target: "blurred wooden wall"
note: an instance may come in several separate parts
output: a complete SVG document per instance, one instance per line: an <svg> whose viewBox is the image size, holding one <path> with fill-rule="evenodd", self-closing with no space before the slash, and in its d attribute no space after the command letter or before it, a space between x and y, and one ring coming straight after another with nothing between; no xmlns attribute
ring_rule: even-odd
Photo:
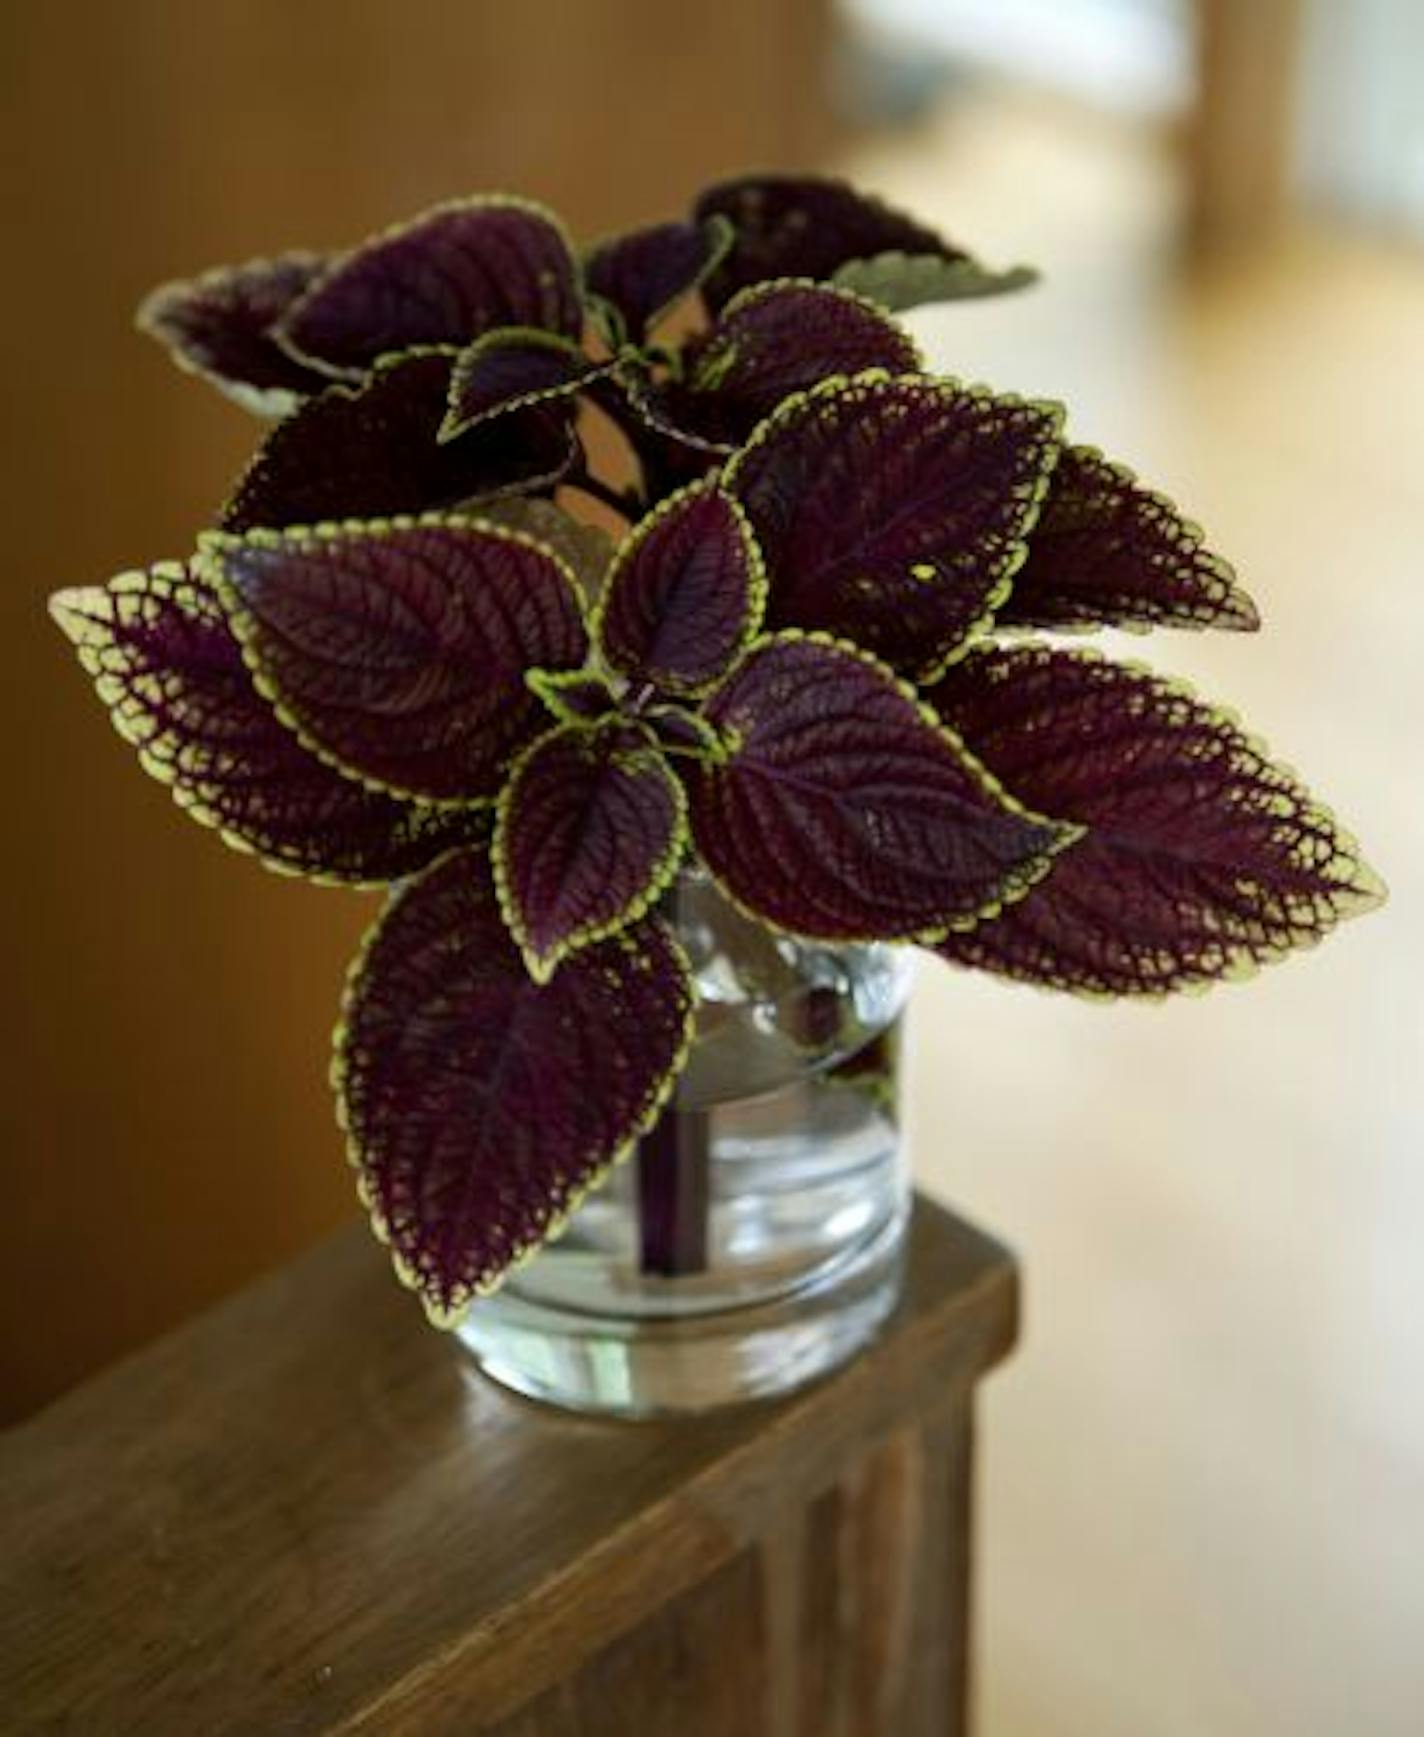
<svg viewBox="0 0 1424 1737"><path fill-rule="evenodd" d="M183 820L114 735L42 608L47 591L187 550L253 442L256 426L130 331L133 304L155 280L296 244L339 246L441 197L484 188L518 189L548 200L583 234L678 211L699 180L743 166L806 163L820 151L824 0L721 0L716 7L672 7L655 0L92 0L78 8L34 0L0 3L0 184L4 190L3 358L5 539L3 729L5 795L3 1167L0 1267L6 1278L0 1392L12 1418L309 1241L355 1209L325 1086L329 1035L345 960L374 907L370 899L276 879Z"/></svg>

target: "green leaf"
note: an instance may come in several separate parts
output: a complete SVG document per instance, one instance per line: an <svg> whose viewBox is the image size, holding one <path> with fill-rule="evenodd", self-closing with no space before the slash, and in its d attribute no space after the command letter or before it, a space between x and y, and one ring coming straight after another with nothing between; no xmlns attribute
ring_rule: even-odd
<svg viewBox="0 0 1424 1737"><path fill-rule="evenodd" d="M835 270L831 283L864 296L893 312L905 311L926 304L992 296L1030 287L1038 281L1038 273L1031 267L1021 265L995 272L970 258L947 258L936 253L918 254L893 251L848 261Z"/></svg>

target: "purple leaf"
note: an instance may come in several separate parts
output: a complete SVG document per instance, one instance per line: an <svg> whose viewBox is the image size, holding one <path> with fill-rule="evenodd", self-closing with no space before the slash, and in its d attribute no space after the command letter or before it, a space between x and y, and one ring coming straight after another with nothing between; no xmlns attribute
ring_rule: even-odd
<svg viewBox="0 0 1424 1737"><path fill-rule="evenodd" d="M937 950L951 960L1047 986L1095 995L1156 995L1237 975L1324 936L1340 918L1376 903L1382 889L1347 837L1296 780L1226 715L1194 699L1181 685L1083 653L1027 644L1010 649L976 647L930 697L996 775L1025 802L1083 825L1085 834L1056 860L1051 874L995 922L945 940Z"/></svg>
<svg viewBox="0 0 1424 1737"><path fill-rule="evenodd" d="M585 599L591 602L600 594L615 547L614 540L603 527L578 519L550 501L538 497L508 496L495 501L479 503L472 511L477 520L519 532L545 545L570 568Z"/></svg>
<svg viewBox="0 0 1424 1737"><path fill-rule="evenodd" d="M727 305L710 331L685 347L683 379L636 390L634 402L657 427L717 453L731 452L786 398L833 375L845 376L880 367L893 374L918 373L923 365L915 342L872 303L842 290L801 282L772 282L744 290Z"/></svg>
<svg viewBox="0 0 1424 1737"><path fill-rule="evenodd" d="M785 402L726 466L722 485L746 507L771 577L767 624L821 629L852 640L916 679L932 679L971 636L989 623L1018 566L1057 452L1058 407L943 381L870 375L830 382Z"/></svg>
<svg viewBox="0 0 1424 1737"><path fill-rule="evenodd" d="M548 210L526 201L492 196L450 202L366 241L344 257L289 309L278 330L279 341L294 356L338 377L356 378L378 357L419 345L464 345L497 326L530 326L577 338L583 321L577 269L563 228Z"/></svg>
<svg viewBox="0 0 1424 1737"><path fill-rule="evenodd" d="M209 533L203 545L260 684L309 747L365 781L400 794L456 803L494 795L507 762L535 734L543 720L542 708L524 680L527 667L570 668L581 665L588 645L572 576L548 550L517 535L459 518L432 516L421 520L255 532L242 539Z"/></svg>
<svg viewBox="0 0 1424 1737"><path fill-rule="evenodd" d="M676 704L659 703L648 706L640 715L640 720L653 734L665 752L705 760L722 758L724 750L722 741L715 728L705 716Z"/></svg>
<svg viewBox="0 0 1424 1737"><path fill-rule="evenodd" d="M684 297L694 291L725 256L732 242L732 230L725 218L714 216L703 222L668 222L645 227L604 241L590 249L584 265L588 290L612 306L621 318L624 336L637 344Z"/></svg>
<svg viewBox="0 0 1424 1737"><path fill-rule="evenodd" d="M766 586L760 555L741 507L713 485L700 483L669 497L635 526L615 556L598 614L595 635L605 659L635 685L650 684L670 694L696 694L719 678L756 631L764 607Z"/></svg>
<svg viewBox="0 0 1424 1737"><path fill-rule="evenodd" d="M570 341L534 328L500 328L479 339L460 354L450 380L447 411L438 434L445 442L488 420L520 408L571 395L607 366L592 362Z"/></svg>
<svg viewBox="0 0 1424 1737"><path fill-rule="evenodd" d="M1141 486L1130 471L1087 447L1065 445L1010 596L997 617L1003 622L1048 627L1106 624L1218 627L1249 631L1260 626L1256 609L1225 561L1203 548L1200 528L1183 518L1168 499Z"/></svg>
<svg viewBox="0 0 1424 1737"><path fill-rule="evenodd" d="M1027 813L1005 794L892 673L860 651L817 637L788 634L759 641L707 704L705 713L730 745L723 762L701 770L691 783L693 836L709 867L737 903L772 925L821 940L916 939L971 925L1024 895L1072 833Z"/></svg>
<svg viewBox="0 0 1424 1737"><path fill-rule="evenodd" d="M442 444L436 439L445 411L454 351L420 351L386 360L358 387L331 386L277 426L264 441L219 520L230 531L421 511L507 491L551 486L570 467L577 449L568 418L547 405L513 412L496 427L485 426Z"/></svg>
<svg viewBox="0 0 1424 1737"><path fill-rule="evenodd" d="M717 309L741 288L773 278L830 279L843 265L891 252L953 260L969 257L926 226L840 180L810 176L751 176L724 182L704 190L693 209L700 220L719 214L730 220L736 233L731 253L703 287L710 306Z"/></svg>
<svg viewBox="0 0 1424 1737"><path fill-rule="evenodd" d="M605 717L618 709L616 700L604 679L581 670L567 671L548 671L536 668L526 671L526 683L555 718L564 723L586 723Z"/></svg>
<svg viewBox="0 0 1424 1737"><path fill-rule="evenodd" d="M254 260L238 266L218 268L197 278L164 284L146 296L135 318L139 328L162 344L180 367L206 379L246 408L265 415L287 413L305 396L324 389L326 377L285 353L272 338L272 326L327 265L323 256L291 252L272 260Z"/></svg>
<svg viewBox="0 0 1424 1737"><path fill-rule="evenodd" d="M374 885L410 874L453 844L475 838L489 823L471 812L441 812L372 791L331 769L305 749L256 690L216 593L182 564L168 563L144 573L125 573L106 586L60 592L51 601L51 612L76 649L122 737L137 749L141 763L194 819L217 830L231 846L254 853L275 870L336 882Z"/></svg>
<svg viewBox="0 0 1424 1737"><path fill-rule="evenodd" d="M616 718L600 723L562 723L521 754L499 799L492 854L501 906L533 978L545 982L572 952L625 928L646 914L671 881L687 843L686 798L647 733Z"/></svg>
<svg viewBox="0 0 1424 1737"><path fill-rule="evenodd" d="M500 916L483 852L451 853L395 897L365 944L348 986L334 1069L340 1114L374 1227L437 1326L454 1326L476 1294L494 1289L517 1258L559 1232L581 1198L654 1122L688 1051L692 998L685 959L661 922L652 918L571 958L547 986L532 982Z"/></svg>

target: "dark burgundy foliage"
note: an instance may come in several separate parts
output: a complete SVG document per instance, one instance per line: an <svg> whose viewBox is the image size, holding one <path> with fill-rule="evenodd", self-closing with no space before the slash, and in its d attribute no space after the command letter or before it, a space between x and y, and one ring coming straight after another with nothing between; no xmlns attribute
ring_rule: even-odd
<svg viewBox="0 0 1424 1737"><path fill-rule="evenodd" d="M1011 805L882 666L853 649L791 635L760 641L708 704L708 717L734 745L724 762L705 766L693 784L692 823L697 849L739 903L773 925L827 940L921 938L992 915L1045 872L1066 834Z"/></svg>
<svg viewBox="0 0 1424 1737"><path fill-rule="evenodd" d="M746 290L727 306L706 334L690 341L682 353L682 377L634 388L636 405L660 430L721 456L735 450L783 400L832 376L858 374L876 367L897 375L919 372L920 356L912 339L887 316L857 296L822 285L806 283L771 283Z"/></svg>
<svg viewBox="0 0 1424 1737"><path fill-rule="evenodd" d="M137 324L166 347L181 366L211 380L248 407L268 413L290 409L299 397L321 389L327 383L323 375L283 351L272 336L275 324L327 266L322 255L300 252L209 272L195 280L170 283L152 292L138 309Z"/></svg>
<svg viewBox="0 0 1424 1737"><path fill-rule="evenodd" d="M454 351L427 351L388 359L357 387L332 386L280 423L263 442L221 516L222 527L233 531L421 511L514 490L551 487L573 464L578 447L566 412L538 404L443 443L437 438L446 411Z"/></svg>
<svg viewBox="0 0 1424 1737"><path fill-rule="evenodd" d="M305 749L256 690L218 595L191 568L175 563L124 576L107 587L59 592L51 611L97 682L121 734L138 749L146 768L169 787L176 802L195 818L279 869L332 881L378 885L418 870L451 845L479 835L487 824L469 811L442 812L369 790L332 769Z"/></svg>
<svg viewBox="0 0 1424 1737"><path fill-rule="evenodd" d="M495 795L508 760L538 729L544 712L525 682L526 668L574 668L583 661L587 643L574 585L565 567L536 544L478 525L435 519L368 532L294 532L210 541L210 556L232 601L236 625L257 667L296 729L355 775L402 794L460 800Z"/></svg>
<svg viewBox="0 0 1424 1737"><path fill-rule="evenodd" d="M543 1240L619 1155L649 1126L685 1051L692 998L684 960L660 920L648 919L571 957L547 985L533 982L500 916L485 854L468 850L447 857L395 897L364 951L350 985L337 1059L339 1102L365 1195L378 1228L435 1319L449 1325L479 1290L492 1288L517 1257Z"/></svg>
<svg viewBox="0 0 1424 1737"><path fill-rule="evenodd" d="M645 729L613 717L601 723L572 722L559 725L519 758L501 794L494 843L496 870L504 911L533 976L544 981L570 952L624 926L647 909L673 876L685 841L685 798L680 785Z"/></svg>
<svg viewBox="0 0 1424 1737"><path fill-rule="evenodd" d="M639 344L656 323L701 283L730 247L734 233L725 218L715 216L701 222L668 222L646 227L603 241L590 250L584 263L587 290L615 310L621 330L613 335Z"/></svg>
<svg viewBox="0 0 1424 1737"><path fill-rule="evenodd" d="M1195 700L1178 685L1083 653L1026 645L973 651L929 697L995 774L1030 804L1086 828L1045 881L995 923L947 939L941 949L949 959L1059 988L1113 995L1157 995L1238 972L1321 938L1343 916L1376 901L1379 886L1330 816L1225 715Z"/></svg>
<svg viewBox="0 0 1424 1737"><path fill-rule="evenodd" d="M460 355L453 369L448 392L448 408L438 438L451 440L484 420L520 407L562 397L577 391L600 368L571 343L535 329L501 328L478 340Z"/></svg>
<svg viewBox="0 0 1424 1737"><path fill-rule="evenodd" d="M892 253L957 260L970 257L928 227L840 181L821 177L764 175L732 179L705 190L695 203L693 215L702 220L718 214L731 222L735 239L729 254L703 289L711 307L719 308L739 290L756 283L779 278L829 279L846 263Z"/></svg>
<svg viewBox="0 0 1424 1737"><path fill-rule="evenodd" d="M820 939L922 942L952 961L1082 994L1143 996L1212 983L1311 942L1380 893L1345 832L1234 721L1152 675L1030 640L999 644L999 629L1257 624L1255 608L1194 525L1117 463L1062 441L1060 408L930 376L891 310L1015 288L1030 272L993 272L919 222L832 179L759 175L709 188L690 217L600 242L578 263L559 223L540 207L501 196L453 202L336 257L288 253L157 290L139 320L178 360L254 409L288 413L267 435L196 558L57 596L52 607L124 738L185 810L281 871L399 888L354 971L337 1058L340 1100L365 1198L404 1275L443 1325L547 1236L658 1114L686 1057L693 993L685 960L657 911L694 846L728 898L774 930ZM683 1271L704 1245L698 1156L671 1118L643 1167L649 1269ZM589 406L623 438L617 463L595 470L578 434Z"/></svg>
<svg viewBox="0 0 1424 1737"><path fill-rule="evenodd" d="M746 508L772 577L767 624L825 630L871 649L907 676L930 675L990 618L1020 560L1058 449L1058 408L941 381L868 375L816 389L781 406L725 469L725 486Z"/></svg>
<svg viewBox="0 0 1424 1737"><path fill-rule="evenodd" d="M617 711L617 700L603 677L579 671L552 671L533 669L526 672L526 682L554 717L563 722L592 721L609 715Z"/></svg>
<svg viewBox="0 0 1424 1737"><path fill-rule="evenodd" d="M540 327L575 338L583 326L577 268L561 228L548 212L525 201L493 197L454 202L362 244L333 266L282 316L277 339L293 355L339 377L358 378L378 357L419 345L462 345L499 326Z"/></svg>
<svg viewBox="0 0 1424 1737"><path fill-rule="evenodd" d="M764 580L758 552L740 507L716 487L702 484L669 498L630 533L610 571L599 619L599 645L608 663L636 685L649 684L666 694L694 694L720 678L755 629L763 607Z"/></svg>
<svg viewBox="0 0 1424 1737"><path fill-rule="evenodd" d="M1226 562L1203 547L1201 529L1187 521L1166 498L1141 486L1128 470L1089 448L1069 445L1060 454L1041 513L1029 541L1029 554L999 615L1000 621L1047 628L1089 625L1175 625L1254 630L1260 625L1257 611Z"/></svg>

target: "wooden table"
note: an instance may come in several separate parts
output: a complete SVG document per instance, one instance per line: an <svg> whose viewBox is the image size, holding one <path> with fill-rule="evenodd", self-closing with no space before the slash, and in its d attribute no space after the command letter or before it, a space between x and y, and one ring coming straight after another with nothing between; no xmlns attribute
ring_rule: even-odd
<svg viewBox="0 0 1424 1737"><path fill-rule="evenodd" d="M629 1426L536 1409L482 1380L454 1342L426 1330L364 1230L356 1227L65 1399L0 1442L0 1721L7 1730L163 1734L358 1732L565 1737L915 1737L964 1729L972 1386L1014 1340L1017 1278L1009 1255L976 1231L922 1199L917 1203L907 1300L879 1343L842 1374L792 1399L699 1420Z"/></svg>

